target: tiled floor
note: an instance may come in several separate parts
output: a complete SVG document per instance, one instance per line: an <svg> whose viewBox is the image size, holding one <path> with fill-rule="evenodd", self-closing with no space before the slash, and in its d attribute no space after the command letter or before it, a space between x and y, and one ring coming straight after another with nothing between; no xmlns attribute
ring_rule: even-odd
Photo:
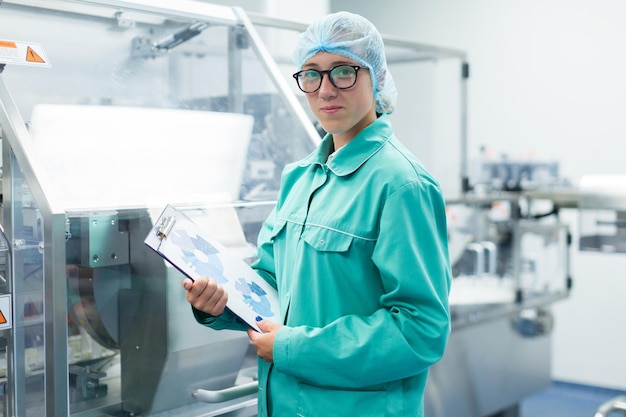
<svg viewBox="0 0 626 417"><path fill-rule="evenodd" d="M520 417L593 417L595 413L602 404L620 395L626 395L626 392L567 383L557 381L552 384L552 386L540 393L526 399L520 405ZM620 412L613 412L610 416L621 417L626 416L626 413Z"/></svg>

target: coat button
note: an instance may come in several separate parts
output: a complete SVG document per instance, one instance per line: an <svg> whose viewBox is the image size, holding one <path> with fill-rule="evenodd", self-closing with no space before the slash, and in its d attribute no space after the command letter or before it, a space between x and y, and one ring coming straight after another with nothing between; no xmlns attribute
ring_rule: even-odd
<svg viewBox="0 0 626 417"><path fill-rule="evenodd" d="M320 247L321 246L324 246L325 244L325 242L322 238L319 242Z"/></svg>

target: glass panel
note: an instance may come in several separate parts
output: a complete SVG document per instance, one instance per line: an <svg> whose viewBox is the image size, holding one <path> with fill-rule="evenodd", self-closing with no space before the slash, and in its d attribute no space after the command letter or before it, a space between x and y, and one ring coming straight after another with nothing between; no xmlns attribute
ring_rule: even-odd
<svg viewBox="0 0 626 417"><path fill-rule="evenodd" d="M4 231L2 217L2 213L0 210L0 416L5 417L10 415L9 410L9 406L10 400L8 395L14 385L15 377L9 373L9 364L11 361L11 357L10 353L14 350L9 346L12 342L11 332L11 328L15 326L11 305L13 300L12 287L11 254L9 241Z"/></svg>
<svg viewBox="0 0 626 417"><path fill-rule="evenodd" d="M233 172L242 179L240 188L231 199L260 200L275 195L279 173L284 164L307 154L313 147L303 128L297 124L242 30L224 24L208 24L196 35L176 46L166 47L168 41L195 26L195 20L171 19L145 13L127 21L118 9L110 9L107 17L99 10L98 16L47 12L43 10L16 7L9 4L3 6L2 22L17 39L34 39L26 23L35 16L39 30L46 37L37 37L32 41L41 43L52 67L7 67L4 76L20 112L30 125L36 142L53 140L39 133L49 128L45 123L60 124L58 135L72 132L74 137L65 139L67 158L78 155L84 160L96 153L109 152L105 156L99 155L97 160L111 160L107 177L127 168L139 172L143 167L136 167L118 148L122 142L129 151L156 153L159 149L169 156L180 158L200 155L206 160L204 170L222 159L224 149L237 147L249 156L234 166L242 172ZM251 116L252 129L246 140L230 141L229 133L211 121L200 122L204 112L237 113ZM55 170L62 169L67 177L74 177L83 166L67 167L56 161ZM174 146L190 135L194 136L182 145L194 144L200 150ZM193 165L184 164L185 177L193 177ZM72 27L72 35L62 35L67 27ZM195 192L212 192L208 186ZM107 185L125 186L111 181Z"/></svg>
<svg viewBox="0 0 626 417"><path fill-rule="evenodd" d="M14 159L12 157L11 170L11 206L12 210L13 262L12 267L14 275L14 342L13 346L14 368L8 375L12 377L17 397L16 408L17 415L33 417L45 415L45 397L44 384L46 375L45 360L44 303L43 257L41 250L43 239L43 220L31 193L30 189Z"/></svg>
<svg viewBox="0 0 626 417"><path fill-rule="evenodd" d="M521 224L521 254L520 277L520 287L523 293L524 299L530 299L534 297L567 292L568 268L569 263L568 256L568 228L563 224L533 224L529 222Z"/></svg>
<svg viewBox="0 0 626 417"><path fill-rule="evenodd" d="M569 250L567 226L557 221L536 221L518 218L519 207L516 197L509 200L491 200L485 197L474 204L448 204L449 250L452 265L453 279L450 301L453 308L463 309L512 304L541 298L562 297L567 293L568 280Z"/></svg>
<svg viewBox="0 0 626 417"><path fill-rule="evenodd" d="M498 201L490 204L478 205L448 204L449 250L452 266L453 280L450 301L452 306L507 304L514 301L517 289L515 278L515 243L516 225L511 216L511 201Z"/></svg>

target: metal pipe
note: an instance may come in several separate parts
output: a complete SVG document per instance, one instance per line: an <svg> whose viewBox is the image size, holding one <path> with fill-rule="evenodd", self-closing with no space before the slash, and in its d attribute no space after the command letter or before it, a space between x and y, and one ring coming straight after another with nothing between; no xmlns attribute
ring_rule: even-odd
<svg viewBox="0 0 626 417"><path fill-rule="evenodd" d="M246 13L240 7L233 7L234 12L247 32L251 42L251 45L261 60L261 62L270 75L274 84L282 98L289 104L288 108L291 112L295 120L298 120L305 130L313 143L317 145L321 140L320 136L294 93L291 90L285 78L281 76L280 70Z"/></svg>
<svg viewBox="0 0 626 417"><path fill-rule="evenodd" d="M255 381L220 390L209 390L199 389L194 391L192 395L197 400L208 403L220 403L252 394L258 391L258 381Z"/></svg>
<svg viewBox="0 0 626 417"><path fill-rule="evenodd" d="M460 127L461 131L461 162L461 191L463 195L470 191L471 187L469 176L469 161L468 138L468 82L470 75L469 71L470 71L469 63L464 60L461 67L461 95L460 99L461 125Z"/></svg>
<svg viewBox="0 0 626 417"><path fill-rule="evenodd" d="M615 411L623 411L626 416L626 396L620 396L608 401L600 406L600 407L595 414L594 417L605 417Z"/></svg>

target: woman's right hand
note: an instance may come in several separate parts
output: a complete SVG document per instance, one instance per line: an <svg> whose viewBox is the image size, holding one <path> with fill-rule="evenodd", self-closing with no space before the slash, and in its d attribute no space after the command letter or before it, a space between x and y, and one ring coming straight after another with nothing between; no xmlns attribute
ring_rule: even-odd
<svg viewBox="0 0 626 417"><path fill-rule="evenodd" d="M221 285L211 278L201 277L194 281L186 277L181 283L186 292L186 299L193 307L212 316L219 316L224 312L228 298L228 295Z"/></svg>

